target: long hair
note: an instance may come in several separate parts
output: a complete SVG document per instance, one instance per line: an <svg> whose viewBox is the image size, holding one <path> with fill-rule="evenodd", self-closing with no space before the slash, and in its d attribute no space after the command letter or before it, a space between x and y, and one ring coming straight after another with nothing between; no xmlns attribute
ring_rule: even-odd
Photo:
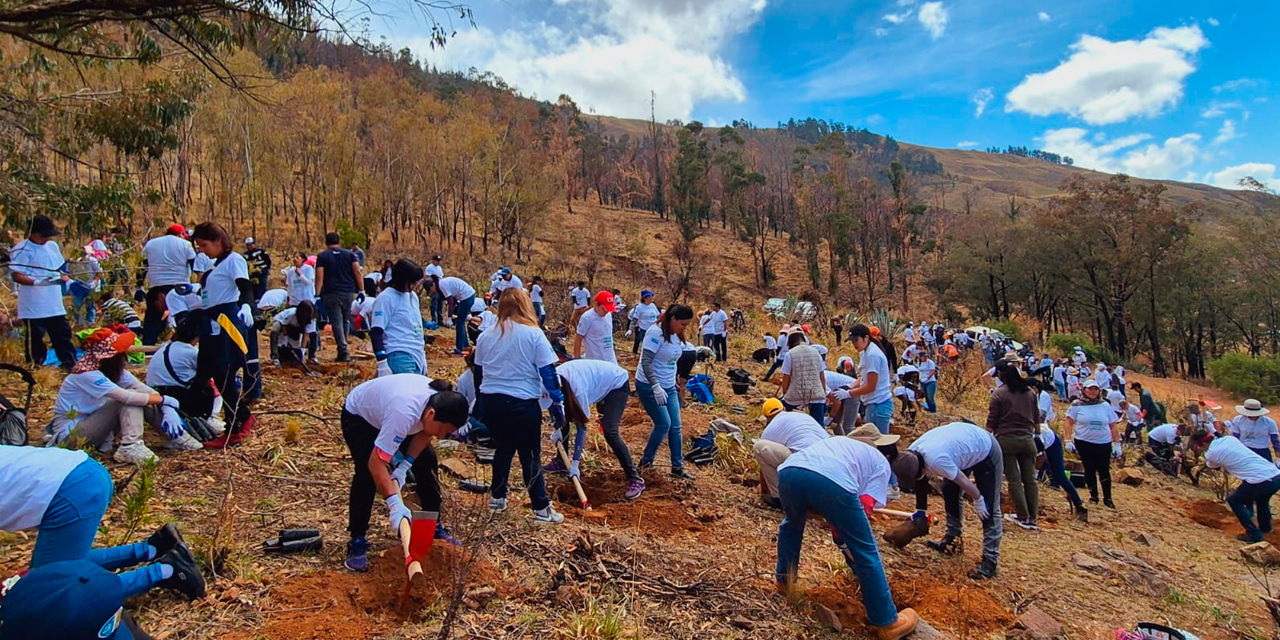
<svg viewBox="0 0 1280 640"><path fill-rule="evenodd" d="M678 320L686 321L694 319L694 312L690 307L678 304L673 304L668 307L663 315L660 327L661 327L663 341L666 342L675 333L672 328L673 321ZM684 335L680 334L682 342Z"/></svg>
<svg viewBox="0 0 1280 640"><path fill-rule="evenodd" d="M500 335L504 335L507 327L506 321L510 320L515 323L537 328L538 324L529 293L522 288L510 288L500 298L498 306L498 326Z"/></svg>
<svg viewBox="0 0 1280 640"><path fill-rule="evenodd" d="M125 369L125 362L126 358L125 354L117 354L107 358L103 358L98 361L98 370L106 376L111 381L118 384Z"/></svg>
<svg viewBox="0 0 1280 640"><path fill-rule="evenodd" d="M1013 362L1003 361L997 368L998 377L1009 387L1011 392L1018 393L1025 393L1030 388L1027 379L1023 378L1018 368Z"/></svg>
<svg viewBox="0 0 1280 640"><path fill-rule="evenodd" d="M224 257L233 251L234 247L228 232L219 224L212 222L203 222L196 226L191 235L192 240L202 240L215 243L220 246L221 251L218 257Z"/></svg>

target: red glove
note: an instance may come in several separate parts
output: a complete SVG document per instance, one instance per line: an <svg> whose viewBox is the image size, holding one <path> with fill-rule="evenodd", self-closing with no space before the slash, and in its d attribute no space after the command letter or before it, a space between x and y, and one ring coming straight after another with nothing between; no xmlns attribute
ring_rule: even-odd
<svg viewBox="0 0 1280 640"><path fill-rule="evenodd" d="M859 500L868 516L872 514L874 510L876 501L875 498L869 495L864 494L859 496Z"/></svg>

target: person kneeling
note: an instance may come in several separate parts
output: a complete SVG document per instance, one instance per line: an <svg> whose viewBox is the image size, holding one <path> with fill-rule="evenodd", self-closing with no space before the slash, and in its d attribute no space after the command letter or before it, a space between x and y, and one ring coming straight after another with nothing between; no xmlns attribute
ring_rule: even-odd
<svg viewBox="0 0 1280 640"><path fill-rule="evenodd" d="M1220 469L1225 473L1240 480L1241 484L1226 500L1246 532L1237 536L1237 540L1250 543L1263 541L1263 535L1272 531L1270 500L1280 489L1280 469L1247 447L1237 438L1230 436L1215 436L1210 432L1201 439L1210 441L1205 456L1205 465L1211 469Z"/></svg>
<svg viewBox="0 0 1280 640"><path fill-rule="evenodd" d="M768 420L760 437L753 445L753 455L758 463L764 504L774 508L781 508L778 485L778 469L792 454L830 437L826 430L807 414L794 411L785 412L783 402L776 398L770 398L762 404L762 415Z"/></svg>

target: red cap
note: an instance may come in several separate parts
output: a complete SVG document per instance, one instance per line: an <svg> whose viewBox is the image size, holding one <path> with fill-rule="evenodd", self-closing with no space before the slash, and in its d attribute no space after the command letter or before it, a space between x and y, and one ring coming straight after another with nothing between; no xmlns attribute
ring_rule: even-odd
<svg viewBox="0 0 1280 640"><path fill-rule="evenodd" d="M176 234L183 237L187 237L187 233L184 226L175 222L168 227L168 231Z"/></svg>
<svg viewBox="0 0 1280 640"><path fill-rule="evenodd" d="M608 291L601 291L594 298L595 303L602 305L607 311L612 312L616 311L616 306L614 302L614 295Z"/></svg>

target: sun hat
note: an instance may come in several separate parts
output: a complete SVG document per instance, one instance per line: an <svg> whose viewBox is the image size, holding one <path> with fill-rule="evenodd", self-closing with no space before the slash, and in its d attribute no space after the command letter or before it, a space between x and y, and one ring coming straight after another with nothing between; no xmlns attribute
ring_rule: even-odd
<svg viewBox="0 0 1280 640"><path fill-rule="evenodd" d="M877 447L889 445L897 443L900 439L900 435L888 434L882 434L874 424L870 423L865 423L848 434L849 437L869 445Z"/></svg>
<svg viewBox="0 0 1280 640"><path fill-rule="evenodd" d="M785 410L783 403L778 398L768 398L761 404L762 415L768 418L775 416Z"/></svg>
<svg viewBox="0 0 1280 640"><path fill-rule="evenodd" d="M616 307L613 294L608 291L601 291L594 297L594 302L603 306L608 312L612 312L616 311Z"/></svg>
<svg viewBox="0 0 1280 640"><path fill-rule="evenodd" d="M1250 417L1257 417L1269 414L1269 409L1263 406L1259 400L1255 399L1247 399L1243 405L1236 405L1235 409L1238 414Z"/></svg>
<svg viewBox="0 0 1280 640"><path fill-rule="evenodd" d="M1092 379L1089 379L1083 383L1083 388L1101 388L1097 381Z"/></svg>

